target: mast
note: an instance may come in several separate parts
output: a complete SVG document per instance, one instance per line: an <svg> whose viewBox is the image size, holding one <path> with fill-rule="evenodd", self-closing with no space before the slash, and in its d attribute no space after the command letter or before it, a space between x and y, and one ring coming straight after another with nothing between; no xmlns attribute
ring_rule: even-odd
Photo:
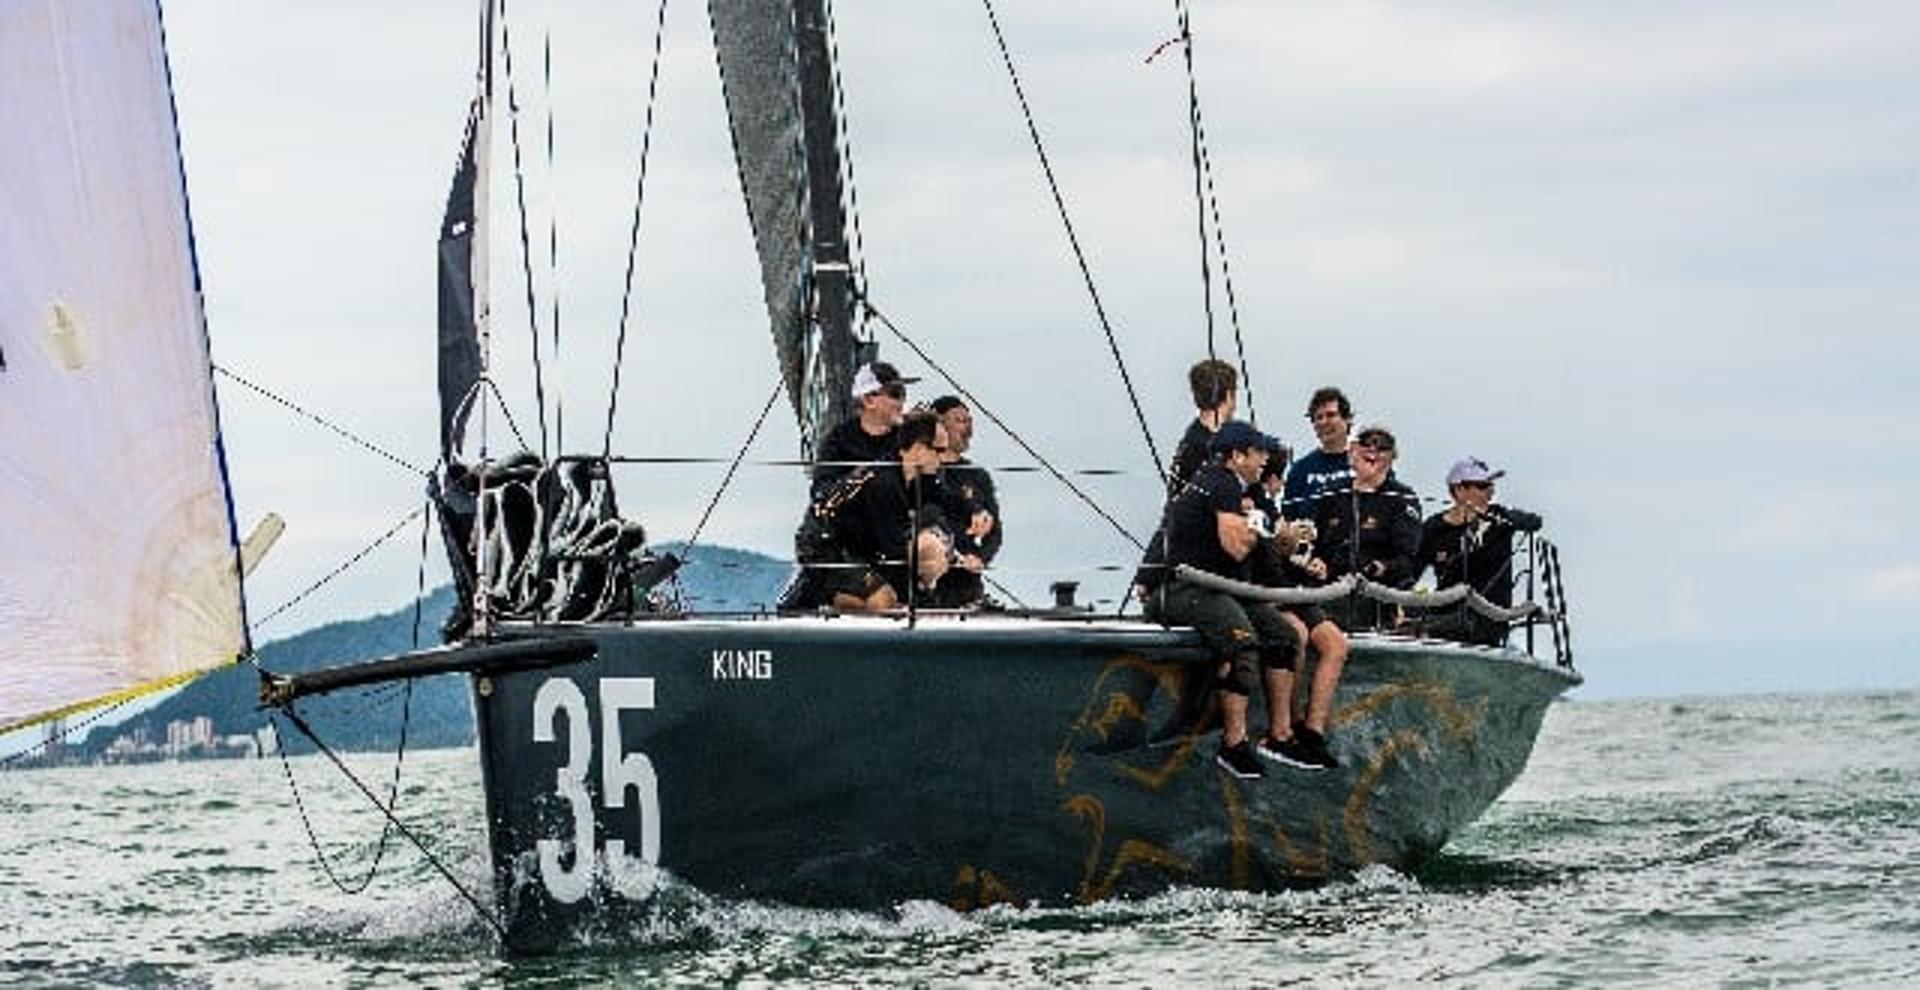
<svg viewBox="0 0 1920 990"><path fill-rule="evenodd" d="M852 327L854 284L848 243L833 65L827 27L826 0L708 0L738 169L760 260L771 329L781 368L800 428L804 453L811 458L824 432L848 416L856 347Z"/></svg>
<svg viewBox="0 0 1920 990"><path fill-rule="evenodd" d="M486 497L483 466L490 453L487 446L487 399L489 306L488 285L488 199L490 169L494 0L480 0L475 85L460 153L449 190L438 241L437 380L439 399L440 470L431 484L458 598L456 626L484 633L489 621L486 591L491 582L477 521ZM467 424L477 411L479 421L477 452L465 456Z"/></svg>

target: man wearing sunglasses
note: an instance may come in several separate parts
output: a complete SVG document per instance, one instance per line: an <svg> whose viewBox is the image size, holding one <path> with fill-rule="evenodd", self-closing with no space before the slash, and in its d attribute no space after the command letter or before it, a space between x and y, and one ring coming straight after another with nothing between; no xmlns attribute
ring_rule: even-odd
<svg viewBox="0 0 1920 990"><path fill-rule="evenodd" d="M1422 531L1418 496L1391 473L1398 447L1393 433L1382 424L1363 428L1349 453L1353 475L1349 492L1328 494L1319 499L1315 520L1319 538L1318 555L1306 565L1310 575L1329 582L1351 573L1394 588L1409 589L1418 573L1415 563ZM1352 598L1332 604L1335 621L1344 629L1389 629L1395 624L1398 610L1367 598Z"/></svg>
<svg viewBox="0 0 1920 990"><path fill-rule="evenodd" d="M906 386L919 380L905 377L890 363L876 361L861 366L854 376L851 393L858 406L857 415L833 428L820 442L809 496L816 501L825 496L837 481L858 466L897 459L894 432L903 420L906 401Z"/></svg>
<svg viewBox="0 0 1920 990"><path fill-rule="evenodd" d="M1512 606L1513 569L1512 538L1515 533L1534 533L1544 525L1541 516L1493 503L1496 482L1505 475L1475 456L1456 461L1445 477L1453 505L1424 521L1416 566L1433 570L1438 590L1465 583L1497 606ZM1497 647L1505 642L1506 626L1465 608L1432 624L1428 630L1437 636Z"/></svg>
<svg viewBox="0 0 1920 990"><path fill-rule="evenodd" d="M952 560L952 536L930 482L940 469L949 440L937 415L922 410L906 416L894 435L897 455L892 461L853 468L831 486L825 496L810 503L796 536L796 558L804 568L791 602L800 607L828 606L841 611L877 611L908 606L910 599L926 604Z"/></svg>

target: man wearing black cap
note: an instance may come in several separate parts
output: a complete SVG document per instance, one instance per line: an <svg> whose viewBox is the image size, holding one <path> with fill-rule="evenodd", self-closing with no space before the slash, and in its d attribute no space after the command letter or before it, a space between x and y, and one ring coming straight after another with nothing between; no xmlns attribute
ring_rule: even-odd
<svg viewBox="0 0 1920 990"><path fill-rule="evenodd" d="M1151 616L1166 624L1192 626L1201 636L1216 663L1216 698L1222 714L1222 735L1216 763L1238 778L1258 778L1264 773L1248 734L1248 701L1264 670L1293 670L1302 647L1299 633L1271 603L1244 599L1176 579L1164 582L1148 601ZM1261 538L1250 520L1245 492L1259 477L1275 441L1242 421L1228 421L1212 436L1212 456L1168 503L1163 517L1166 563L1170 568L1181 565L1242 581L1250 578L1249 559ZM1291 703L1289 698L1268 698L1270 708Z"/></svg>
<svg viewBox="0 0 1920 990"><path fill-rule="evenodd" d="M896 459L894 432L904 416L907 385L919 380L903 377L892 364L877 361L861 366L853 378L851 393L858 406L857 415L840 424L827 433L818 446L810 495L815 500L822 498L838 479L857 466Z"/></svg>
<svg viewBox="0 0 1920 990"><path fill-rule="evenodd" d="M1495 483L1505 475L1476 456L1456 461L1445 477L1453 505L1424 521L1416 566L1433 568L1438 590L1465 583L1492 603L1506 608L1512 605L1512 538L1515 533L1537 532L1544 523L1539 515L1493 503ZM1505 641L1507 626L1464 608L1448 621L1443 619L1428 628L1434 635L1497 647Z"/></svg>

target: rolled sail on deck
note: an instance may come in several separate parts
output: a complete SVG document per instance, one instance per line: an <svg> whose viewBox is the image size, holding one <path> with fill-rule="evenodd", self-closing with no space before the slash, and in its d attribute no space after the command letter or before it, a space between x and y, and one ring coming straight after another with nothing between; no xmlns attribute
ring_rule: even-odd
<svg viewBox="0 0 1920 990"><path fill-rule="evenodd" d="M0 729L16 727L87 704L163 686L236 659L246 647L237 558L160 16L155 0L7 0L0 6L0 357Z"/></svg>

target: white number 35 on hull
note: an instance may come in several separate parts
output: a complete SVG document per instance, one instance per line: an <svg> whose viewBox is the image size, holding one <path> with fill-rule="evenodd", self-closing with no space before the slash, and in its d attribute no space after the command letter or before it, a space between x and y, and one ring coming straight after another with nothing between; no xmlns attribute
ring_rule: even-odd
<svg viewBox="0 0 1920 990"><path fill-rule="evenodd" d="M567 761L556 772L556 793L570 805L573 828L572 839L543 838L536 843L541 878L552 899L568 905L582 900L593 888L596 863L602 867L610 887L625 898L641 900L651 895L656 885L660 838L657 777L650 759L643 753L622 751L621 715L624 711L653 709L655 701L653 678L603 678L599 681L602 801L608 809L626 808L629 789L634 792L640 846L637 856L630 853L623 839L607 839L603 849L598 847L595 812L586 779L593 755L591 715L585 695L574 681L559 676L545 681L535 695L533 710L533 742L555 742L559 715L564 712L567 729ZM563 861L570 851L571 863Z"/></svg>

